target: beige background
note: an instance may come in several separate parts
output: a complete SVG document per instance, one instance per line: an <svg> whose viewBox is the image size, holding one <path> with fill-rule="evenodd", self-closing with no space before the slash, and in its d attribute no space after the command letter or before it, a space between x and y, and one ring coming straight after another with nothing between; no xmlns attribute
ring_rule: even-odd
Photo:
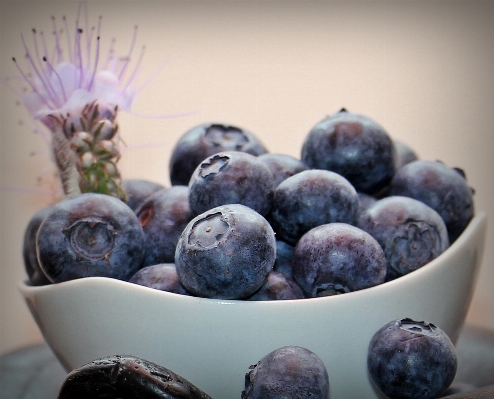
<svg viewBox="0 0 494 399"><path fill-rule="evenodd" d="M470 323L494 328L494 269L491 260L494 256L494 188L494 47L494 2L486 1L344 1L334 2L296 1L292 2L218 1L214 2L170 1L89 1L90 20L94 22L103 14L102 46L106 49L112 37L117 37L117 50L126 55L135 23L139 26L138 46L147 45L147 51L140 75L142 83L166 60L166 64L157 77L140 94L133 109L137 113L152 115L193 113L183 118L153 118L121 113L119 117L121 132L128 146L121 162L124 176L145 178L169 185L168 162L173 143L189 128L205 121L224 122L247 128L259 136L271 151L299 156L303 139L314 124L342 107L371 117L384 126L392 136L414 147L422 159L441 160L450 165L464 168L475 193L477 211L486 211L490 219L485 257L468 319ZM50 192L56 184L50 173L50 158L41 136L33 134L29 117L6 86L0 86L1 97L0 116L1 227L0 270L0 353L43 340L18 292L17 285L25 276L21 258L21 244L24 228L33 213L54 199ZM52 15L60 18L65 13L71 22L77 13L77 1L1 1L0 16L0 55L1 75L16 75L11 56L22 57L21 31L29 41L32 27L50 32Z"/></svg>

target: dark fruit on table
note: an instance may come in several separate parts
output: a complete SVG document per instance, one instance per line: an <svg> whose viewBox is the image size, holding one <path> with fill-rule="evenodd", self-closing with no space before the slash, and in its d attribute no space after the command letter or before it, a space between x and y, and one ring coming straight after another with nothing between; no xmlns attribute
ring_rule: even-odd
<svg viewBox="0 0 494 399"><path fill-rule="evenodd" d="M255 156L268 152L259 139L251 132L245 129L239 127L217 123L204 123L192 128L183 135L178 141L173 149L169 165L170 173L170 180L173 185L187 185L196 167L206 158L216 153L224 151L239 151L251 154Z"/></svg>
<svg viewBox="0 0 494 399"><path fill-rule="evenodd" d="M265 282L274 265L276 254L276 242L273 230L265 218L249 207L239 204L231 204L214 208L195 217L184 230L177 245L175 257L175 263L181 283L186 289L195 295L208 298L229 299L242 299L251 295L261 287Z"/></svg>
<svg viewBox="0 0 494 399"><path fill-rule="evenodd" d="M189 201L190 209L197 215L217 206L228 204L242 204L251 208L262 215L266 215L272 207L275 187L274 178L267 166L254 156L243 152L233 151L225 151L213 155L203 160L193 173L189 183Z"/></svg>
<svg viewBox="0 0 494 399"><path fill-rule="evenodd" d="M37 237L37 253L41 268L50 281L55 283L85 277L96 276L109 277L126 281L140 268L144 259L144 233L137 217L130 207L120 200L108 195L92 193L85 193L61 201L53 206L51 210L40 225Z"/></svg>
<svg viewBox="0 0 494 399"><path fill-rule="evenodd" d="M398 159L395 144L383 127L368 117L347 111L344 109L327 117L315 125L306 137L302 147L301 156L302 162L312 169L323 169L333 171L343 176L350 181L357 191L372 194L379 192L389 184L398 167Z"/></svg>
<svg viewBox="0 0 494 399"><path fill-rule="evenodd" d="M371 205L361 213L358 226L371 235L377 240L383 249L386 258L387 268L386 280L392 280L416 270L436 258L448 248L449 244L448 234L445 223L439 214L424 203L415 199L401 196L390 196L377 201Z"/></svg>
<svg viewBox="0 0 494 399"><path fill-rule="evenodd" d="M457 366L457 357L455 347L446 333L434 324L405 318L390 322L378 330L370 341L367 360L369 374L374 384L390 399L431 399L439 397L451 384L456 374Z"/></svg>
<svg viewBox="0 0 494 399"><path fill-rule="evenodd" d="M299 399L309 398L314 399L329 399L329 379L327 370L321 359L314 352L299 346L286 346L275 350L266 355L256 364L250 367L250 371L245 375L245 389L241 395L241 399L280 399L284 398Z"/></svg>
<svg viewBox="0 0 494 399"><path fill-rule="evenodd" d="M371 235L356 227L345 223L331 223L316 227L308 231L297 243L293 257L293 278L303 290L306 296L312 298L347 293L378 285L385 281L386 271L386 263L383 251L379 244Z"/></svg>
<svg viewBox="0 0 494 399"><path fill-rule="evenodd" d="M138 398L155 399L211 399L208 395L184 378L163 366L154 363L134 356L122 355L112 355L92 361L74 370L67 375L59 391L58 399L85 399L89 398L100 399L116 398L121 399L134 399Z"/></svg>

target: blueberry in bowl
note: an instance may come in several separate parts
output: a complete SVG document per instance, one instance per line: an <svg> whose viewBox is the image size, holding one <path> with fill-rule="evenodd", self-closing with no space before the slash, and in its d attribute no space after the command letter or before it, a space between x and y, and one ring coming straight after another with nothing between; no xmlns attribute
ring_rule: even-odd
<svg viewBox="0 0 494 399"><path fill-rule="evenodd" d="M95 359L118 353L128 353L164 366L190 381L210 396L217 399L239 397L244 388L246 369L277 348L289 345L301 346L317 354L326 366L331 384L329 397L339 399L351 397L379 398L367 372L367 356L369 343L374 333L391 320L407 317L417 320L432 320L455 342L463 325L480 267L486 232L486 214L479 211L456 241L444 252L425 266L394 280L346 294L314 298L273 301L257 301L205 298L162 291L120 280L101 277L82 278L51 285L37 286L21 283L19 288L47 342L66 369L70 371Z"/></svg>

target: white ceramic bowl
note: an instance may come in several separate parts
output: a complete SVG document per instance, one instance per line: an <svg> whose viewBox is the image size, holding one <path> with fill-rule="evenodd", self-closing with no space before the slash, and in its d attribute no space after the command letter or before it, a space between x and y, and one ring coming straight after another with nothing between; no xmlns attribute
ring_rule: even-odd
<svg viewBox="0 0 494 399"><path fill-rule="evenodd" d="M32 287L22 283L20 289L47 342L68 371L97 358L114 354L134 355L160 364L183 376L215 399L239 398L244 386L244 378L250 367L272 350L287 345L299 345L312 350L324 361L330 377L330 398L335 399L378 397L367 375L366 359L368 343L375 332L386 323L394 319L407 317L436 323L455 342L461 330L471 299L482 256L486 232L486 215L482 213L474 218L460 238L442 255L424 267L406 276L373 288L332 297L299 300L260 302L203 299L163 292L109 278L88 278L40 287Z"/></svg>

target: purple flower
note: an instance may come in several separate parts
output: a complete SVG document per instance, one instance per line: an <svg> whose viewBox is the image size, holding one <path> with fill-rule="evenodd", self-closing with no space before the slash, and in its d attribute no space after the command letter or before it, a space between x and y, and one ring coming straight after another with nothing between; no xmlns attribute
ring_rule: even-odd
<svg viewBox="0 0 494 399"><path fill-rule="evenodd" d="M25 65L21 66L17 59L13 59L23 79L28 85L28 93L22 96L23 103L31 115L45 124L50 130L54 129L55 119L49 116L54 116L59 120L77 118L88 104L95 102L107 108L116 108L129 111L138 91L131 86L137 75L140 63L144 54L144 46L134 67L129 71L137 33L137 27L127 56L119 57L115 54L112 42L106 56L101 55L100 44L101 16L96 26L89 28L86 4L81 2L74 27L70 28L67 19L63 17L62 26L58 26L56 18L52 17L52 29L53 43L50 49L44 34L33 29L33 47L29 48L23 35L21 37L25 52Z"/></svg>

